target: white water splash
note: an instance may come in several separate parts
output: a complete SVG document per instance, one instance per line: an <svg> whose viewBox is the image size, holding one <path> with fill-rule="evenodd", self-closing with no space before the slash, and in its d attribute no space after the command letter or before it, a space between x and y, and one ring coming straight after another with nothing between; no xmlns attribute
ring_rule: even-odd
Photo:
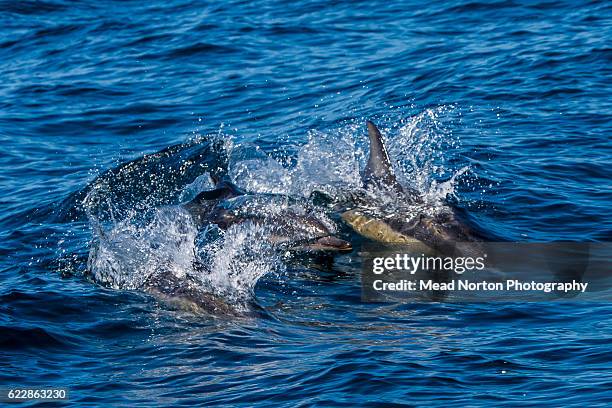
<svg viewBox="0 0 612 408"><path fill-rule="evenodd" d="M233 226L222 232L213 226L199 233L205 242L198 238L198 231L191 221L191 216L179 207L167 207L159 210L151 222L143 226L136 224L130 219L119 222L104 232L98 231L89 256L88 267L96 281L112 288L136 290L142 288L149 278L161 273L174 275L179 281L188 278L191 283L196 283L201 291L220 296L237 311L246 311L257 281L267 273L282 270L282 263L268 236L269 232L262 226L245 223Z"/></svg>
<svg viewBox="0 0 612 408"><path fill-rule="evenodd" d="M269 238L271 233L265 226L248 223L242 223L231 226L228 230L221 232L218 238L198 248L199 259L204 268L198 270L194 275L203 287L218 295L238 301L245 301L253 296L255 285L262 276L273 271L279 273L284 269L279 253Z"/></svg>
<svg viewBox="0 0 612 408"><path fill-rule="evenodd" d="M457 114L454 106L443 106L426 109L426 110L406 120L395 137L389 140L388 151L400 182L417 190L428 204L436 206L441 205L446 197L454 194L457 177L466 172L468 168L463 168L456 172L449 166L447 158L460 146L459 141L453 134L447 123L455 118ZM438 181L439 177L447 179L442 182Z"/></svg>
<svg viewBox="0 0 612 408"><path fill-rule="evenodd" d="M119 289L140 289L148 278L162 268L180 278L184 278L187 273L191 272L194 258L194 244L197 232L189 214L177 207L167 207L158 210L152 220L144 226L137 223L135 215L114 224L106 230L94 220L94 243L89 255L88 268L97 282Z"/></svg>
<svg viewBox="0 0 612 408"><path fill-rule="evenodd" d="M341 128L333 132L309 131L307 142L298 148L294 166L283 165L290 160L278 161L264 154L260 150L257 157L250 156L248 160L231 160L229 170L232 179L239 185L249 191L260 193L273 193L307 197L315 190L332 193L339 188L347 189L352 188L357 188L361 185L360 176L360 168L364 156L363 151L357 148L354 137L357 127L353 125ZM229 154L232 157L245 155L240 149L244 146L237 146L233 147L239 154L233 151Z"/></svg>

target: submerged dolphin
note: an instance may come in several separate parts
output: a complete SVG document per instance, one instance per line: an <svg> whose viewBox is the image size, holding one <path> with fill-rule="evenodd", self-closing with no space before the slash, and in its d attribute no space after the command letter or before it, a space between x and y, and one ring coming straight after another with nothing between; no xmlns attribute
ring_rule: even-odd
<svg viewBox="0 0 612 408"><path fill-rule="evenodd" d="M223 297L204 290L200 285L188 276L180 278L169 271L161 271L147 278L141 289L159 300L175 309L187 311L198 314L206 314L216 316L244 316L246 313Z"/></svg>
<svg viewBox="0 0 612 408"><path fill-rule="evenodd" d="M451 255L457 252L457 243L476 242L481 240L464 224L458 219L453 208L445 207L443 211L432 211L431 206L427 205L417 191L402 186L397 180L392 168L391 163L380 132L373 122L367 121L370 146L369 159L362 178L365 189L387 197L387 205L383 199L380 203L363 196L351 208L344 208L340 217L359 234L376 241L393 244L421 244L432 250ZM388 206L389 198L393 201L394 205Z"/></svg>
<svg viewBox="0 0 612 408"><path fill-rule="evenodd" d="M249 222L268 227L270 231L270 241L274 244L284 245L290 249L313 251L350 251L352 248L350 243L334 236L334 226L308 209L306 205L286 196L271 194L250 194L226 180L217 181L215 189L198 194L192 201L184 205L198 226L206 224L215 224L222 229L226 229L235 224Z"/></svg>

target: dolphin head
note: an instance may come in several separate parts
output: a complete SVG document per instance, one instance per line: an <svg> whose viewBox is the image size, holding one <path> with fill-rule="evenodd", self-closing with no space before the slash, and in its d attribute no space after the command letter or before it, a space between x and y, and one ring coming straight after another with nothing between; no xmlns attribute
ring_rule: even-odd
<svg viewBox="0 0 612 408"><path fill-rule="evenodd" d="M197 225L214 224L222 229L226 229L235 224L248 222L264 226L270 231L269 238L271 243L285 247L290 250L303 251L351 251L351 243L334 236L336 229L334 223L323 215L313 211L308 203L282 195L274 194L249 194L228 181L221 181L214 190L202 192L192 201L183 206L192 216Z"/></svg>
<svg viewBox="0 0 612 408"><path fill-rule="evenodd" d="M350 243L335 236L336 232L335 224L323 214L315 211L302 202L288 202L286 197L270 195L262 197L250 197L259 205L243 205L235 216L236 222L250 221L267 227L270 232L270 240L274 243L293 251L349 251L353 248Z"/></svg>
<svg viewBox="0 0 612 408"><path fill-rule="evenodd" d="M284 213L281 217L275 217L269 222L275 232L274 236L291 250L308 252L319 251L334 251L343 252L352 250L351 243L335 236L335 230L334 226L324 220L318 215L314 213L307 213L299 214L289 211Z"/></svg>

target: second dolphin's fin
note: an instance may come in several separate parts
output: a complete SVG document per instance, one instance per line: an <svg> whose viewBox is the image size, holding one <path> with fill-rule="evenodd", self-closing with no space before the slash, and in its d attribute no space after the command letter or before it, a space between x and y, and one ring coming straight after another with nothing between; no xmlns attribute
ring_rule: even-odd
<svg viewBox="0 0 612 408"><path fill-rule="evenodd" d="M213 210L221 200L225 200L244 195L247 193L228 180L221 180L216 185L215 189L201 192L191 201L183 205L183 208L189 212L197 226L199 226L206 222L213 222L219 225L223 223L230 225L234 219L227 211L217 208L217 212Z"/></svg>

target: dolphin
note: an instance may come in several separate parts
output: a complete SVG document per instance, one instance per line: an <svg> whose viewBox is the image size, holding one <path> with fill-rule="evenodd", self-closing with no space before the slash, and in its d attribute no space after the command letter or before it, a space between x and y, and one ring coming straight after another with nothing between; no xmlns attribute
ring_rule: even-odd
<svg viewBox="0 0 612 408"><path fill-rule="evenodd" d="M441 210L433 211L432 207L426 203L418 192L399 183L394 173L381 133L372 121L367 121L370 149L368 161L362 176L363 187L369 193L360 197L349 206L342 209L341 217L350 227L363 236L372 240L389 244L412 245L445 254L452 255L458 252L458 243L478 242L482 240L466 225L458 219L456 212L453 208L446 206ZM385 199L376 201L376 197ZM393 205L389 205L389 201L393 201Z"/></svg>
<svg viewBox="0 0 612 408"><path fill-rule="evenodd" d="M353 248L350 243L334 236L335 229L332 223L316 214L312 208L306 203L280 194L254 194L241 189L226 178L216 181L215 189L202 192L191 201L183 206L191 216L197 226L208 224L215 224L222 229L226 229L235 224L248 222L269 227L271 232L270 237L271 242L292 250L305 251L349 251Z"/></svg>
<svg viewBox="0 0 612 408"><path fill-rule="evenodd" d="M162 270L147 278L140 289L167 305L175 309L191 312L197 314L207 314L213 316L242 317L247 314L236 305L231 303L226 299L219 295L206 291L199 285L191 277L187 276L180 278L171 272Z"/></svg>

